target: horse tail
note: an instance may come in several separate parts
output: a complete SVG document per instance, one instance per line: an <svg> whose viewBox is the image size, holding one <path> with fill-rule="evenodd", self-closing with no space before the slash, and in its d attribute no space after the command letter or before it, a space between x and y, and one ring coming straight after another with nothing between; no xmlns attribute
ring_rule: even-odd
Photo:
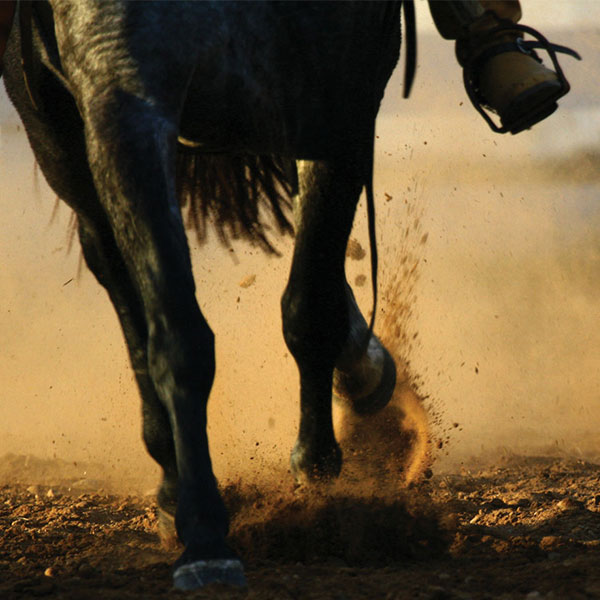
<svg viewBox="0 0 600 600"><path fill-rule="evenodd" d="M291 197L294 191L287 162L280 157L269 156L210 154L179 144L176 167L178 197L184 216L186 227L194 230L200 243L205 241L207 233L207 223L214 224L219 240L229 246L232 240L243 238L261 247L269 253L278 253L267 235L273 226L281 233L294 234L290 219L291 211Z"/></svg>

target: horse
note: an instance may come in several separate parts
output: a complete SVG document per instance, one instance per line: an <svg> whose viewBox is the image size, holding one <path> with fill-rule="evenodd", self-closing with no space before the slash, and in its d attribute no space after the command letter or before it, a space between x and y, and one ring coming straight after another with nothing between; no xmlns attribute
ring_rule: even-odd
<svg viewBox="0 0 600 600"><path fill-rule="evenodd" d="M206 428L206 409L215 371L214 336L197 303L184 215L202 235L211 221L224 242L243 236L273 253L271 231L295 234L290 276L281 301L284 339L298 366L300 378L300 420L297 440L291 454L292 472L306 482L338 476L343 460L332 426L332 395L344 401L347 410L362 414L378 411L391 399L396 375L393 359L360 312L344 273L345 252L359 195L366 188L372 242L374 238L372 174L375 118L388 80L399 58L402 2L142 2L79 0L50 0L46 2L20 2L3 63L6 90L23 123L36 160L51 188L77 215L77 230L85 262L108 294L119 318L142 401L143 437L148 452L163 470L157 500L161 520L172 519L184 550L172 568L175 588L196 589L212 582L246 585L242 561L227 543L228 517L211 465ZM376 274L376 251L372 243L372 261Z"/></svg>

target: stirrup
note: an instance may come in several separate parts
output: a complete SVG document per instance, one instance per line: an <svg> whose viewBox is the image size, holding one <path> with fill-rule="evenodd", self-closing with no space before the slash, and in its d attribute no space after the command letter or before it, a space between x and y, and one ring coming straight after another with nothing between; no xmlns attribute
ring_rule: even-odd
<svg viewBox="0 0 600 600"><path fill-rule="evenodd" d="M557 100L569 92L570 86L557 59L556 53L564 53L581 61L581 56L574 50L565 46L550 43L543 35L533 28L502 19L500 25L486 32L490 36L503 31L519 31L530 35L536 40L526 41L520 36L513 42L501 42L488 48L481 53L470 58L466 63L463 70L463 78L466 91L473 105L495 133L510 133L515 134L531 127L551 114L558 108ZM521 117L513 117L500 115L501 121L501 126L496 125L485 109L491 110L486 100L480 92L478 84L478 76L481 66L492 57L505 52L512 52L517 51L530 56L541 63L542 61L534 50L541 49L547 52L552 62L559 85L558 90L529 112Z"/></svg>

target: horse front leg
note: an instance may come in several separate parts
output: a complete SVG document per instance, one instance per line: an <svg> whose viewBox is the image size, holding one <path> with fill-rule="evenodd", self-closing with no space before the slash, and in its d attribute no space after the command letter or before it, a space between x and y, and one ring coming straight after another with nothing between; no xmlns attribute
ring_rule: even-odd
<svg viewBox="0 0 600 600"><path fill-rule="evenodd" d="M331 408L333 373L337 361L348 337L349 327L349 307L347 299L347 286L344 269L346 244L351 230L356 204L361 190L363 167L355 161L342 159L335 161L297 161L299 192L295 202L296 239L289 281L282 298L283 327L285 340L298 365L300 377L300 419L298 437L291 456L292 471L300 481L337 476L341 470L342 456L334 435Z"/></svg>
<svg viewBox="0 0 600 600"><path fill-rule="evenodd" d="M158 398L168 418L175 453L177 477L177 506L175 521L178 537L186 547L174 570L174 585L181 589L193 589L214 581L243 585L245 581L241 562L227 544L228 517L213 473L208 444L206 407L215 372L214 337L197 304L188 246L175 195L173 172L176 128L175 120L160 114L152 103L120 93L113 99L118 102L118 111L111 106L93 112L87 125L88 153L100 199L105 210L118 248L139 296L147 334L147 369ZM103 115L119 114L119 122L103 120Z"/></svg>

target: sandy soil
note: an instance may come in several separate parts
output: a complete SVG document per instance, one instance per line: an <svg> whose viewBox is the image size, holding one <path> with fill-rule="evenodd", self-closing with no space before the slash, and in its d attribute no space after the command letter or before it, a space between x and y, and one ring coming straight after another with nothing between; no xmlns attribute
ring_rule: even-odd
<svg viewBox="0 0 600 600"><path fill-rule="evenodd" d="M214 585L188 598L272 598L398 599L570 598L600 598L600 465L565 458L508 456L491 465L455 474L437 474L407 488L381 489L337 485L315 490L295 487L285 473L276 487L227 484L223 490L232 515L231 541L246 560L249 588L243 591ZM157 533L156 510L152 494L129 496L109 493L101 481L79 478L73 464L7 454L0 462L4 483L0 490L0 597L8 600L37 597L70 598L145 598L182 596L170 588L170 564L177 552L162 549Z"/></svg>

